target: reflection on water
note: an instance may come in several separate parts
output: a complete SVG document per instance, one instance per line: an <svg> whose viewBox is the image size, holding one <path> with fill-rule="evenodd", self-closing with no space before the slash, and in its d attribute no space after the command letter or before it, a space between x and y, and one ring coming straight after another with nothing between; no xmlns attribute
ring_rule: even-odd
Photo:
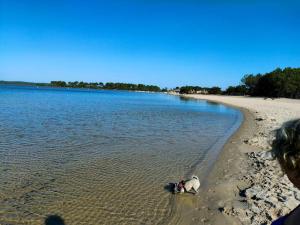
<svg viewBox="0 0 300 225"><path fill-rule="evenodd" d="M172 215L174 207L172 195L163 187L171 181L177 181L191 170L199 174L206 162L212 145L226 135L236 122L240 112L220 105L213 105L203 101L187 101L177 97L160 94L153 94L113 91L90 91L43 88L27 88L0 86L0 224L45 224L48 215L60 215L64 224L164 224Z"/></svg>

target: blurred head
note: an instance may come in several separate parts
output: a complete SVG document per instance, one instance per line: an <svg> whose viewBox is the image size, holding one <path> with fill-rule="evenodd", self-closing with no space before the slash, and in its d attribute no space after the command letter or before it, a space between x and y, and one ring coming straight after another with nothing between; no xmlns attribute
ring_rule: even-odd
<svg viewBox="0 0 300 225"><path fill-rule="evenodd" d="M300 189L300 119L297 120L289 121L282 126L282 128L278 129L276 134L276 138L273 143L273 150L282 168L289 178L294 185Z"/></svg>

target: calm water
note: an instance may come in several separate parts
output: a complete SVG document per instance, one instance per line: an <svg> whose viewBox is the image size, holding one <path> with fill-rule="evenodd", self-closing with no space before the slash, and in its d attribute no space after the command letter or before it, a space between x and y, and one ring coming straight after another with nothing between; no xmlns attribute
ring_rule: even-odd
<svg viewBox="0 0 300 225"><path fill-rule="evenodd" d="M240 112L224 106L203 101L188 100L163 94L138 93L117 91L98 91L0 86L0 224L43 224L46 216L56 214L61 216L67 224L166 224L174 212L174 207L171 194L164 189L164 185L194 172L203 177L211 160L224 141L237 127L241 118Z"/></svg>

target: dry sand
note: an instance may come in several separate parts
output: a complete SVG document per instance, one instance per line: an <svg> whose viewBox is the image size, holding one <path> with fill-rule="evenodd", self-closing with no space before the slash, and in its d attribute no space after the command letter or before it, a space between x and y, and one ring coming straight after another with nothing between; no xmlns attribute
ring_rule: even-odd
<svg viewBox="0 0 300 225"><path fill-rule="evenodd" d="M267 153L271 148L270 144L274 137L274 130L279 127L285 122L292 119L300 118L300 100L284 99L270 99L246 97L207 95L185 95L188 97L221 103L233 106L238 108L244 113L244 120L240 128L230 139L225 146L212 170L208 176L199 194L193 198L178 196L176 200L178 201L178 212L171 223L186 224L228 224L232 225L237 224L252 224L256 225L269 224L275 219L287 213L300 204L300 191L294 187L285 175L283 175L276 160L271 160L270 155Z"/></svg>

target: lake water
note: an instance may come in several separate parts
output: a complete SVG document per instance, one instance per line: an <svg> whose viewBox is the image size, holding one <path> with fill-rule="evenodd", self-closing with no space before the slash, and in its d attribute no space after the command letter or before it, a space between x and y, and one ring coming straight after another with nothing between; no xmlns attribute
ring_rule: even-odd
<svg viewBox="0 0 300 225"><path fill-rule="evenodd" d="M60 215L67 224L167 224L176 209L172 194L163 188L169 182L176 181L194 172L203 179L217 153L227 139L241 123L241 112L222 105L188 99L162 94L115 91L103 91L5 86L0 86L0 224L43 224L47 215Z"/></svg>

